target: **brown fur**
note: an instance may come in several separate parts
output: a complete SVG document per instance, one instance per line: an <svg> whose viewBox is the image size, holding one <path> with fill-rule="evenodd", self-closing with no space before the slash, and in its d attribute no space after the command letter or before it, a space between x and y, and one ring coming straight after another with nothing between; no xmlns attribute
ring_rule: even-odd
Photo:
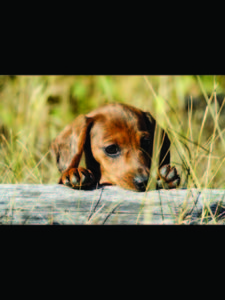
<svg viewBox="0 0 225 300"><path fill-rule="evenodd" d="M101 107L86 115L80 115L58 135L52 144L52 149L56 157L57 164L59 169L62 174L58 183L70 184L74 187L83 187L88 186L94 183L105 184L113 184L121 186L121 187L138 191L143 191L150 173L151 161L155 127L156 123L153 117L148 113L128 105L116 103ZM170 142L167 134L163 131L163 142L160 155L159 167L170 163ZM79 167L80 160L83 153L85 153L86 169ZM118 151L112 154L107 152L115 152L115 146Z"/></svg>

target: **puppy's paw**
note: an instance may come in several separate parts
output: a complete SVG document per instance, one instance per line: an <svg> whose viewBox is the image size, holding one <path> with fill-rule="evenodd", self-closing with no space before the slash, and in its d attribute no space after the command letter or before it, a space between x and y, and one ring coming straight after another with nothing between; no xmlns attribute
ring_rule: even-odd
<svg viewBox="0 0 225 300"><path fill-rule="evenodd" d="M58 184L63 184L77 189L82 188L86 188L90 187L94 182L95 184L95 179L91 171L87 169L80 167L78 168L72 168L64 172L59 180Z"/></svg>
<svg viewBox="0 0 225 300"><path fill-rule="evenodd" d="M157 188L160 189L170 189L178 187L180 183L180 176L179 176L175 167L171 167L170 165L164 165L166 166L162 166L158 171Z"/></svg>

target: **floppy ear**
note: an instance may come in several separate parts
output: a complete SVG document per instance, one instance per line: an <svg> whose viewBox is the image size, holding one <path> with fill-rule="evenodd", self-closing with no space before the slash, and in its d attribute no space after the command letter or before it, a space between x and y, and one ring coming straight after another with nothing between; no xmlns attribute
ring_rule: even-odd
<svg viewBox="0 0 225 300"><path fill-rule="evenodd" d="M56 158L57 166L60 172L64 171L71 168L77 168L80 162L86 140L88 134L88 130L92 122L92 118L89 118L84 115L80 115L58 135L52 143L51 145L51 149Z"/></svg>
<svg viewBox="0 0 225 300"><path fill-rule="evenodd" d="M170 164L170 141L168 136L166 132L162 129L158 130L161 131L161 141L160 145L159 145L161 149L160 148L159 167L160 167L164 165ZM155 119L153 118L149 112L145 112L144 114L145 122L146 120L147 129L151 136L152 136L152 140L155 142L154 140L156 128L157 128ZM149 154L150 154L150 157L152 157L153 147L152 147Z"/></svg>

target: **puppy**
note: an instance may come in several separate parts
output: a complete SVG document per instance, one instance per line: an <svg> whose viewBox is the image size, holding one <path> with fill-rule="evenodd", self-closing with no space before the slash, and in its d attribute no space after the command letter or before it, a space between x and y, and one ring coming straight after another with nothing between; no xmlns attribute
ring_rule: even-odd
<svg viewBox="0 0 225 300"><path fill-rule="evenodd" d="M74 188L86 189L98 184L103 185L117 185L123 188L141 192L146 190L151 166L151 160L153 152L153 145L156 123L153 117L148 112L144 112L132 106L118 103L112 103L99 108L86 115L80 115L58 135L52 143L51 148L56 158L57 165L61 175L58 183L68 185ZM157 188L174 188L178 186L180 182L180 178L175 168L170 168L170 142L167 135L163 130L162 143L159 160L158 184ZM86 168L79 167L79 165L83 152L85 156Z"/></svg>

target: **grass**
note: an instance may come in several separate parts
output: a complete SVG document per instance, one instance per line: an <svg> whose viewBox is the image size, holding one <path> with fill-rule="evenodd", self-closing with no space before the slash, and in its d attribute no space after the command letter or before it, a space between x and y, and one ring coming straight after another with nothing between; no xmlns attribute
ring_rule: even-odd
<svg viewBox="0 0 225 300"><path fill-rule="evenodd" d="M217 100L217 95L225 92L225 76L0 76L0 183L28 183L32 184L39 183L44 184L57 182L59 174L49 152L49 146L52 140L63 128L79 114L86 113L102 104L113 101L128 103L146 111L150 111L162 127L166 129L172 142L172 164L176 165L181 175L181 185L190 188L204 188L223 189L225 185L224 175L225 169L225 161L224 148L225 144L224 129L224 114L223 110L225 101L219 104ZM198 110L194 110L194 98L200 94L204 95L205 106ZM185 106L184 100L187 95L190 101L187 112L184 108Z"/></svg>

